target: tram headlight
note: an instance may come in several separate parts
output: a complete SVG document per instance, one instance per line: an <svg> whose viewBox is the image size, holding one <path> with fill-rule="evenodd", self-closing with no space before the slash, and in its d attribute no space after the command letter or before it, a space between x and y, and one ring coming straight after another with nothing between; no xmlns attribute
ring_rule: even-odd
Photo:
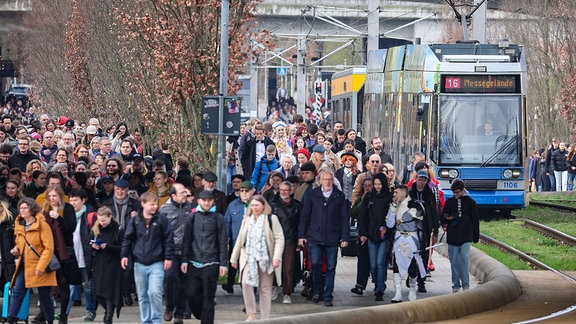
<svg viewBox="0 0 576 324"><path fill-rule="evenodd" d="M512 172L512 177L515 178L520 178L522 175L522 171L518 169L513 169Z"/></svg>
<svg viewBox="0 0 576 324"><path fill-rule="evenodd" d="M440 169L438 172L440 178L456 178L460 175L459 174L458 170L454 169Z"/></svg>
<svg viewBox="0 0 576 324"><path fill-rule="evenodd" d="M503 172L503 177L507 179L511 178L513 175L513 171L510 169L505 169Z"/></svg>

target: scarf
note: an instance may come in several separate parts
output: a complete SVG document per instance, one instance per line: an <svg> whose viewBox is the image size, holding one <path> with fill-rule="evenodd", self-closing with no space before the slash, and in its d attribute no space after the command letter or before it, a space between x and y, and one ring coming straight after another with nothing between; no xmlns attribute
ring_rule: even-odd
<svg viewBox="0 0 576 324"><path fill-rule="evenodd" d="M260 215L257 220L253 214L250 218L247 234L246 248L248 257L247 266L248 264L248 276L246 284L255 287L259 287L259 275L258 268L263 272L267 272L270 261L269 258L264 229L264 223L265 215Z"/></svg>
<svg viewBox="0 0 576 324"><path fill-rule="evenodd" d="M54 219L49 216L49 211L45 211L44 214L46 221L51 228L54 240L55 253L56 253L60 260L68 260L70 259L65 242L64 236L60 228L58 220ZM57 211L59 214L63 213L62 209ZM61 214L59 217L63 217Z"/></svg>
<svg viewBox="0 0 576 324"><path fill-rule="evenodd" d="M127 204L128 204L129 197L127 196L124 200L120 200L115 197L117 196L113 196L115 212L115 215L117 215L117 222L120 224L121 228L126 228L125 219L125 215L128 208Z"/></svg>

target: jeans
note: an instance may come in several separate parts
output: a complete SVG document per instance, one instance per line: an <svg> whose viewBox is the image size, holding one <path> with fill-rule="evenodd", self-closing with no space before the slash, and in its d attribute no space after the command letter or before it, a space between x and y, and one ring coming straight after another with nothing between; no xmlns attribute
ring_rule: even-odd
<svg viewBox="0 0 576 324"><path fill-rule="evenodd" d="M576 189L575 185L574 187L574 182L576 178L576 174L572 173L568 173L568 180L567 187L568 191L571 191Z"/></svg>
<svg viewBox="0 0 576 324"><path fill-rule="evenodd" d="M215 311L215 294L218 282L219 270L219 265L210 265L200 268L196 268L189 262L186 277L186 293L190 301L190 306L195 316L201 313L201 324L209 324L214 323Z"/></svg>
<svg viewBox="0 0 576 324"><path fill-rule="evenodd" d="M554 174L552 173L548 174L548 175L550 182L550 191L556 191L556 178Z"/></svg>
<svg viewBox="0 0 576 324"><path fill-rule="evenodd" d="M81 300L81 291L83 288L85 299L85 307L88 312L96 313L97 306L96 301L94 294L94 288L92 280L88 278L88 273L86 268L80 268L81 273L82 277L82 285L70 285L71 292L71 296L70 300L73 301L77 300ZM73 303L69 303L66 314L69 314L72 304Z"/></svg>
<svg viewBox="0 0 576 324"><path fill-rule="evenodd" d="M163 262L157 262L148 266L134 262L134 274L138 299L141 321L142 324L162 324L162 296L164 273Z"/></svg>
<svg viewBox="0 0 576 324"><path fill-rule="evenodd" d="M310 243L310 250L312 266L313 283L314 291L314 295L319 295L323 292L324 301L333 301L333 295L335 274L337 259L338 246L329 246ZM326 268L325 287L322 287L322 257L324 253L326 256Z"/></svg>
<svg viewBox="0 0 576 324"><path fill-rule="evenodd" d="M469 289L469 268L470 246L471 246L470 241L459 246L457 245L448 245L448 249L451 266L452 288L457 289L461 288L465 289Z"/></svg>
<svg viewBox="0 0 576 324"><path fill-rule="evenodd" d="M16 318L21 307L23 306L22 303L26 293L24 270L24 264L22 264L15 280L9 308L8 316ZM40 308L47 322L51 323L54 319L54 308L51 293L52 287L37 287L40 304ZM29 307L29 305L25 305L25 307ZM6 295L4 301L7 297Z"/></svg>
<svg viewBox="0 0 576 324"><path fill-rule="evenodd" d="M173 261L173 266L165 272L165 295L166 299L165 304L167 311L174 311L174 314L178 316L183 316L186 306L187 299L184 285L186 280L186 275L180 271L181 256L175 255Z"/></svg>
<svg viewBox="0 0 576 324"><path fill-rule="evenodd" d="M387 250L389 241L385 240L380 242L374 242L370 240L367 240L368 247L370 260L371 272L373 274L375 274L376 290L377 293L383 293L385 289L385 284L387 277Z"/></svg>
<svg viewBox="0 0 576 324"><path fill-rule="evenodd" d="M554 171L554 175L556 183L556 191L558 192L563 191L567 191L568 171Z"/></svg>

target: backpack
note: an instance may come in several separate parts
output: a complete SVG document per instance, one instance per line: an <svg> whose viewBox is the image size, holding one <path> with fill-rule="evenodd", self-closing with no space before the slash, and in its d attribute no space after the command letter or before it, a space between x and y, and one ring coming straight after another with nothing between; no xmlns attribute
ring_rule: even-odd
<svg viewBox="0 0 576 324"><path fill-rule="evenodd" d="M87 224L89 229L91 229L93 226L98 215L97 212L94 211L87 214L86 219Z"/></svg>

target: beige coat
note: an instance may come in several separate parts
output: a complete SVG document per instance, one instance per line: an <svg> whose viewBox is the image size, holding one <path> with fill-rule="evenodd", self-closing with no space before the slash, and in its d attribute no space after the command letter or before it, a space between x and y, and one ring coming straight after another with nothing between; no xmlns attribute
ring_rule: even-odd
<svg viewBox="0 0 576 324"><path fill-rule="evenodd" d="M275 269L273 267L271 262L275 259L281 261L284 248L284 237L282 227L276 215L271 215L272 223L272 229L271 229L266 215L262 215L259 217L265 217L264 222L264 228L270 264L268 271L269 274L275 273L277 285L281 287L281 265ZM250 217L245 216L242 222L238 237L232 252L230 262L238 264L240 274L239 278L242 278L243 271L247 263L247 253L246 249L247 233L249 225Z"/></svg>

